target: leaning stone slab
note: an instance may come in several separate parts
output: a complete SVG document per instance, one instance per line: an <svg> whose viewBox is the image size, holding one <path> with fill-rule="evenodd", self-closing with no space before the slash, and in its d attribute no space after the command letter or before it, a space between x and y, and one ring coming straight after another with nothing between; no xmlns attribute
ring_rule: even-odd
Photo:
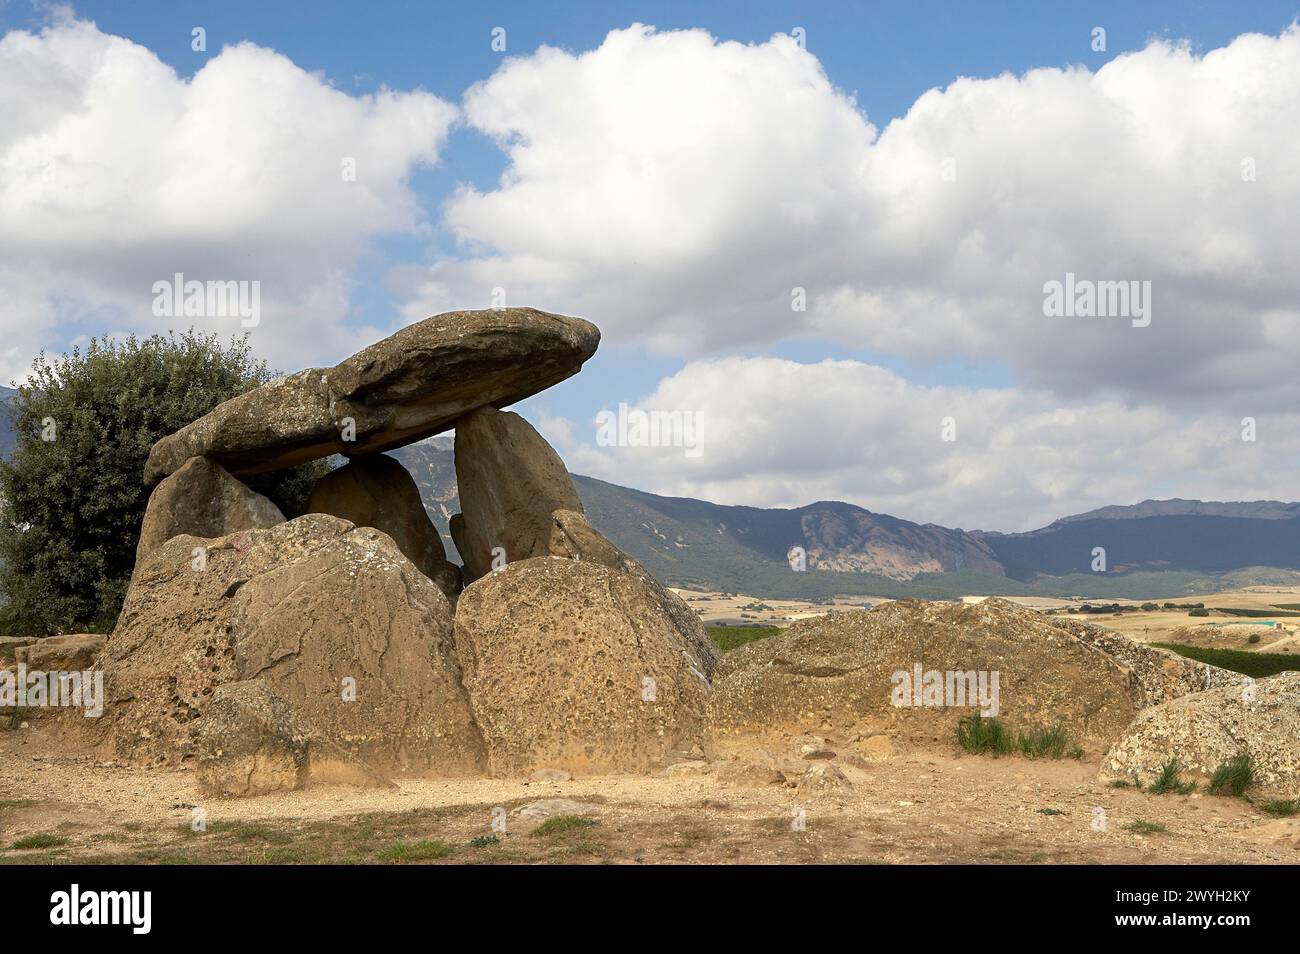
<svg viewBox="0 0 1300 954"><path fill-rule="evenodd" d="M510 405L574 375L597 348L600 331L587 321L524 308L445 313L408 326L329 369L312 368L274 381L221 404L210 413L153 445L143 478L150 487L195 456L207 456L238 476L285 468L337 453L355 457L402 446L449 429L457 419L480 407Z"/></svg>

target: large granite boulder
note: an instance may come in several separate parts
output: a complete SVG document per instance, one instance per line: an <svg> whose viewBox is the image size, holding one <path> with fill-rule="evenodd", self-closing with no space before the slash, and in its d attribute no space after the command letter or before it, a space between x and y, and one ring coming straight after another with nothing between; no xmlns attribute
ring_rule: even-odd
<svg viewBox="0 0 1300 954"><path fill-rule="evenodd" d="M597 563L635 576L650 590L657 595L661 608L685 642L704 674L711 679L722 655L716 645L708 635L698 615L675 593L661 586L640 563L619 549L591 525L582 513L557 509L551 513L551 533L548 546L550 555L567 559Z"/></svg>
<svg viewBox="0 0 1300 954"><path fill-rule="evenodd" d="M285 468L337 453L355 457L405 445L448 429L457 419L478 408L504 406L528 397L576 373L597 348L600 331L586 321L522 307L454 313L430 317L370 346L332 368L303 370L235 397L153 446L143 479L150 486L179 469L190 457L203 456L216 461L237 476Z"/></svg>
<svg viewBox="0 0 1300 954"><path fill-rule="evenodd" d="M361 527L372 527L389 535L405 555L451 599L460 591L460 569L447 560L441 537L429 518L421 500L420 491L411 475L399 461L385 455L377 454L356 459L320 478L313 487L306 506L306 512L331 514Z"/></svg>
<svg viewBox="0 0 1300 954"><path fill-rule="evenodd" d="M548 555L553 527L550 514L558 509L583 513L582 504L561 458L525 419L512 412L502 412L490 407L481 409L456 422L455 465L462 514L451 522L452 535L471 581L493 569L493 551L500 548L507 563Z"/></svg>
<svg viewBox="0 0 1300 954"><path fill-rule="evenodd" d="M491 772L521 776L539 768L563 769L577 773L643 772L666 767L703 744L708 686L700 660L664 610L660 594L635 575L594 563L546 557L510 564L468 586L461 596L456 615L456 639L475 718L483 733Z"/></svg>
<svg viewBox="0 0 1300 954"><path fill-rule="evenodd" d="M1184 779L1205 781L1220 765L1240 755L1249 755L1255 780L1250 793L1265 798L1294 799L1300 797L1300 672L1285 672L1256 681L1237 675L1236 684L1183 696L1143 711L1108 754L1102 768L1105 776L1139 780L1144 785L1156 779L1165 763L1176 758Z"/></svg>
<svg viewBox="0 0 1300 954"><path fill-rule="evenodd" d="M271 500L253 491L218 464L201 457L192 457L152 491L146 510L136 551L137 564L150 551L173 537L183 534L208 538L213 538L244 530L269 528L285 521L284 515Z"/></svg>
<svg viewBox="0 0 1300 954"><path fill-rule="evenodd" d="M1103 749L1119 738L1148 699L1130 668L1035 611L995 597L974 605L912 601L892 602L870 611L837 612L796 623L779 635L743 646L724 657L715 675L710 718L717 738L810 732L847 738L883 734L917 745L952 746L958 721L978 711L999 718L1013 730L1062 725L1075 741ZM985 707L979 701L980 682L991 700L996 674L996 704Z"/></svg>
<svg viewBox="0 0 1300 954"><path fill-rule="evenodd" d="M108 704L101 720L102 743L124 759L175 764L193 756L201 718L220 685L256 679L289 705L314 736L337 745L349 755L383 772L452 776L476 773L482 768L482 742L468 707L454 644L450 604L442 592L406 558L388 535L326 515L310 514L266 530L251 530L212 540L179 535L154 550L138 565L119 620L98 663L104 669Z"/></svg>

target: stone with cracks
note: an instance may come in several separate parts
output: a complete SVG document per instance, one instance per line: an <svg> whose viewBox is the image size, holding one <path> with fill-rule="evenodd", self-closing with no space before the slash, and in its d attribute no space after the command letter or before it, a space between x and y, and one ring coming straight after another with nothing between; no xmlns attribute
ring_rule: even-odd
<svg viewBox="0 0 1300 954"><path fill-rule="evenodd" d="M196 729L220 685L257 678L289 704L311 733L383 772L448 776L474 774L482 768L483 744L469 710L454 646L450 606L444 594L403 555L387 534L314 513L266 530L251 530L212 540L178 536L151 552L137 568L116 627L100 658L109 702L97 728L104 746L126 760L177 763L194 753ZM195 547L206 559L195 562Z"/></svg>
<svg viewBox="0 0 1300 954"><path fill-rule="evenodd" d="M600 332L587 321L526 308L505 308L438 315L409 326L331 368L303 370L231 399L153 446L143 476L150 487L197 455L212 459L237 476L285 468L337 453L355 457L399 447L449 429L457 419L482 406L502 407L518 401L572 376L596 350Z"/></svg>
<svg viewBox="0 0 1300 954"><path fill-rule="evenodd" d="M306 512L331 514L359 526L375 528L389 535L405 555L450 598L454 599L461 587L459 568L447 560L441 537L429 518L421 500L419 489L411 475L399 461L381 454L356 459L320 478L313 487L306 506Z"/></svg>
<svg viewBox="0 0 1300 954"><path fill-rule="evenodd" d="M1052 623L1073 633L1082 641L1101 650L1131 671L1140 695L1143 707L1151 706L1195 692L1238 683L1241 677L1237 673L1185 657L1164 649L1136 642L1123 635L1077 619L1057 616L1050 618Z"/></svg>
<svg viewBox="0 0 1300 954"><path fill-rule="evenodd" d="M137 564L150 551L167 540L182 534L212 538L243 530L267 528L285 522L285 516L271 500L253 491L218 464L201 457L192 457L153 490L148 502L136 551Z"/></svg>
<svg viewBox="0 0 1300 954"><path fill-rule="evenodd" d="M538 768L559 768L579 774L653 771L681 760L680 754L702 744L708 686L699 662L662 606L659 594L634 575L598 564L547 557L514 563L469 585L461 595L456 614L456 639L475 718L483 733L492 773L523 776Z"/></svg>

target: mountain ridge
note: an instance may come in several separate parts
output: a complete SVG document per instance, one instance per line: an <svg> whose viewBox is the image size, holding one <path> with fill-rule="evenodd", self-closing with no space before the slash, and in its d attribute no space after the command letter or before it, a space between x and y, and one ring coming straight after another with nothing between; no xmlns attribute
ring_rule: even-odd
<svg viewBox="0 0 1300 954"><path fill-rule="evenodd" d="M1011 533L917 523L843 501L820 500L797 508L762 508L659 495L581 475L571 475L592 524L666 584L785 597L819 598L842 594L930 597L1007 593L1143 598L1212 589L1231 577L1234 584L1283 579L1300 570L1300 503L1277 501L1146 500L1130 505L1112 505L1060 518L1039 529ZM451 435L440 435L391 452L413 474L429 516L442 535L449 559L460 559L448 532L448 518L459 510ZM0 387L0 458L11 455L15 438L8 412L14 390ZM789 553L801 546L804 572L792 572ZM1105 551L1105 573L1092 572L1097 547Z"/></svg>
<svg viewBox="0 0 1300 954"><path fill-rule="evenodd" d="M1065 517L1037 530L1015 533L961 529L912 522L841 501L819 501L797 508L761 508L658 495L575 473L572 478L593 525L665 583L706 589L735 590L778 596L849 594L940 596L970 593L1037 593L1057 595L1086 591L1115 598L1130 593L1137 598L1219 586L1216 578L1235 573L1234 584L1300 571L1300 505L1276 501L1208 502L1177 499L1112 506ZM439 438L393 452L415 475L431 517L447 539L446 520L457 508L451 438ZM803 546L806 572L792 572L787 556L792 546ZM1107 551L1106 572L1092 571L1097 546Z"/></svg>

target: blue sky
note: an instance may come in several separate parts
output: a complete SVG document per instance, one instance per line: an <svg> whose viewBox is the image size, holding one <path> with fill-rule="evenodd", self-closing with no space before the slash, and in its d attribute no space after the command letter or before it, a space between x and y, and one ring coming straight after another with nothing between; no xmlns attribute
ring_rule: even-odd
<svg viewBox="0 0 1300 954"><path fill-rule="evenodd" d="M991 80L1006 72L1018 76L1036 68L1079 66L1094 73L1119 56L1143 54L1154 40L1186 41L1194 59L1255 31L1276 39L1300 14L1298 2L1220 3L909 3L905 4L683 3L454 4L438 3L302 4L236 1L218 4L81 2L71 5L77 19L93 21L103 34L124 37L147 50L189 81L228 46L246 41L276 52L348 96L359 97L385 89L406 93L421 89L454 106L464 106L466 90L499 74L508 57L531 59L542 44L577 54L602 48L608 34L638 22L654 26L660 32L703 28L717 40L764 46L773 35L803 28L807 49L835 89L849 96L880 136L930 89L945 89L960 76L990 81L976 89L977 100L1007 98L1008 107L975 104L965 122L1001 123L1010 110L1040 109L1029 101L1034 89L1004 89ZM1211 390L1216 375L1239 375L1251 356L1229 357L1189 317L1177 338L1126 339L1100 353L1116 355L1099 361L1086 331L1042 347L1005 348L993 346L1024 335L1019 331L963 335L1006 305L1001 290L1022 278L1036 286L1040 272L1019 275L1015 251L1002 257L1009 270L983 304L928 332L930 345L920 348L901 331L858 334L859 327L880 318L827 318L786 333L730 333L690 349L650 343L653 317L608 327L602 349L578 377L527 403L529 416L558 419L557 444L568 434L585 453L592 451L584 426L598 410L651 395L681 393L686 384L674 378L697 362L766 358L790 362L742 366L773 375L835 359L888 372L878 387L912 388L934 400L954 400L945 390L996 391L1041 415L1063 411L1074 420L1097 420L1101 404L1085 405L1085 399L1112 402L1117 414L1152 404L1179 418L1164 428L1207 428L1208 411L1186 395ZM424 230L371 228L365 231L365 250L348 263L349 294L344 326L355 331L359 348L376 329L391 328L400 309L412 307L410 289L393 278L402 270L475 257L442 216L456 190L468 184L484 195L495 194L512 158L474 123L455 122L438 145L436 166L413 163L405 177L426 222ZM861 484L844 462L815 461L806 467L837 480L757 475L754 461L738 459L685 478L654 465L641 475L630 458L600 475L663 491L738 498L724 502L800 503L803 495L833 492L871 507L903 506L897 490L915 477L897 477L891 493L854 492ZM1124 486L1101 480L1082 483L1043 474L1036 485L1051 488L1037 512L1130 501L1114 497L1142 497L1143 491L1229 494L1241 480L1241 495L1270 493L1270 477L1242 479L1240 469L1218 483L1199 487L1192 477L1204 469L1190 460L1183 471L1146 472ZM916 272L922 265L895 262L889 251L894 239L882 238L875 251L847 268L862 270L856 291L923 284L920 310L899 322L925 320L930 309L969 307L961 298L970 281L960 276L944 289L931 287ZM1060 262L1101 261L1120 269L1141 261L1150 237L1137 236L1129 250L1113 235L1099 245L1095 228L1080 228ZM1258 288L1271 285L1266 275L1228 281L1221 312L1237 308L1261 321L1260 342L1277 331L1277 301L1258 299ZM915 519L964 517L965 525L1007 526L1018 503L998 502L998 519L981 522L981 505L959 506L950 499L931 509L927 500L909 500ZM10 0L0 3L0 32L41 29L51 18L49 5ZM987 205L986 218L1000 216L1020 200L1015 182L1033 177L1036 159L1029 155L1021 172L1011 171L1008 193ZM963 241L997 244L997 228L980 220L938 238L940 247ZM1282 403L1277 396L1248 395L1248 399L1213 409L1232 422L1245 410ZM1153 357L1176 357L1192 371L1179 383L1151 371ZM680 301L668 310L678 319L726 323L726 303L683 317ZM1263 152L1266 146L1235 130L1225 148L1227 155ZM1147 52L1148 79L1159 95L1171 95L1161 84L1169 64ZM1158 126L1161 110L1137 99L1126 108L1141 121ZM684 283L701 279L684 272L651 292L679 290L682 301L694 293ZM574 469L598 470L601 460L561 446ZM1060 222L1097 216L1092 206L1073 207L1063 197ZM1059 112L1068 120L1071 109L1080 109L1080 125L1096 119L1089 107L1060 99ZM99 308L56 330L86 332L92 315L119 314ZM1075 171L1050 193L1091 190ZM719 254L719 282L734 281L743 271ZM207 52L191 50L191 29L206 29ZM1106 30L1106 51L1090 48L1091 31L1098 25ZM506 55L491 49L492 30L506 29ZM955 464L945 475L948 485L971 476ZM1132 340L1151 345L1151 359L1133 355ZM1112 183L1121 170L1098 168L1098 182ZM914 143L927 148L936 134L921 128ZM1057 237L1048 230L1026 244L1053 244ZM1066 128L1065 137L1080 135L1080 150L1086 148L1087 132ZM805 249L795 245L776 256L801 257ZM1189 124L1184 149L1199 149ZM1008 189L1006 183L991 181L980 192ZM563 300L535 302L563 312ZM1188 196L1204 195L1205 188L1188 183ZM472 210L474 227L483 226L482 209ZM774 201L770 191L754 197L755 204ZM841 276L846 267L840 262L828 269ZM638 268L647 264L634 256L625 260ZM1117 74L1120 87L1137 82ZM118 327L101 327L89 332L121 331ZM717 122L728 121L725 102ZM1262 232L1252 240L1276 242ZM1184 168L1174 156L1169 170ZM1075 345L1081 354L1071 367ZM643 312L654 315L653 300Z"/></svg>
<svg viewBox="0 0 1300 954"><path fill-rule="evenodd" d="M225 45L247 40L283 53L304 69L321 72L335 85L349 92L424 89L452 102L499 67L503 56L491 49L491 30L507 29L507 55L529 54L544 44L578 52L598 47L608 32L640 21L663 30L703 28L719 38L755 43L799 26L834 85L850 93L877 128L904 114L921 93L961 76L987 77L1039 67L1081 64L1093 69L1122 52L1140 49L1153 37L1189 39L1195 50L1220 46L1245 31L1277 32L1300 14L1300 3L1272 0L1245 5L1219 2L969 3L578 2L553 4L388 2L299 4L288 0L232 0L220 3L123 3L75 2L77 15L94 20L102 30L142 43L183 76L191 76ZM997 360L914 363L818 340L783 343L760 351L798 360L854 356L890 367L918 383L1009 384L1010 372ZM413 182L427 209L434 210L459 182L490 188L505 169L506 158L488 138L470 128L453 131L438 169L416 171ZM584 372L586 387L565 389L553 395L556 413L587 413L589 394L616 382L621 390L646 390L682 362L638 353L615 362L609 347ZM393 305L382 289L383 269L393 261L422 261L430 243L396 236L378 242L379 255L360 269L357 314L378 322ZM13 0L0 14L4 30L39 25L42 16L20 0ZM1100 23L1107 29L1107 51L1094 53L1087 44L1092 28ZM207 30L207 53L191 50L191 30L198 25ZM454 255L454 242L443 232L432 245Z"/></svg>

